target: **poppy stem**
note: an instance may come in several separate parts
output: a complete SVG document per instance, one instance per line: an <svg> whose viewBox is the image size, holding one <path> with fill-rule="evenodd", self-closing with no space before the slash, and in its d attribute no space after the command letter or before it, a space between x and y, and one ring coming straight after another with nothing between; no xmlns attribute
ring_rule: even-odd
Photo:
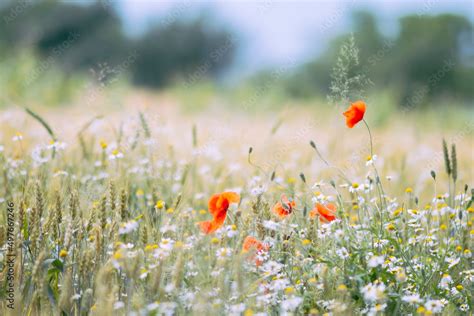
<svg viewBox="0 0 474 316"><path fill-rule="evenodd" d="M373 155L373 144L371 131L368 124L367 123L365 119L362 119L362 120L364 123L368 131L370 140L370 149L371 159Z"/></svg>
<svg viewBox="0 0 474 316"><path fill-rule="evenodd" d="M266 172L263 168L258 165L254 164L251 159L251 155L253 151L253 148L251 147L249 148L248 157L248 163L252 166L256 168L262 172L265 176L268 176L268 172Z"/></svg>
<svg viewBox="0 0 474 316"><path fill-rule="evenodd" d="M328 162L322 155L318 149L316 145L312 140L310 143L311 147L315 150L318 156L329 168L333 168L337 170L339 172L343 179L344 179L348 182L351 182L344 173L341 169L335 166L330 165Z"/></svg>
<svg viewBox="0 0 474 316"><path fill-rule="evenodd" d="M367 128L369 134L370 142L370 159L373 159L373 143L371 131L365 119L362 120ZM376 173L377 179L376 179L380 186L381 187L381 182L376 166L375 168L375 164L373 164L374 169ZM383 194L384 194L383 188L381 188Z"/></svg>
<svg viewBox="0 0 474 316"><path fill-rule="evenodd" d="M380 216L381 224L380 235L382 235L383 227L383 215L382 210L384 208L384 204L387 205L385 198L385 194L378 171L375 165L375 163L373 163L373 167L375 172L376 178L376 184L382 209L380 210ZM367 129L369 134L370 144L370 159L373 159L373 141L371 131L369 126L365 119L362 119Z"/></svg>

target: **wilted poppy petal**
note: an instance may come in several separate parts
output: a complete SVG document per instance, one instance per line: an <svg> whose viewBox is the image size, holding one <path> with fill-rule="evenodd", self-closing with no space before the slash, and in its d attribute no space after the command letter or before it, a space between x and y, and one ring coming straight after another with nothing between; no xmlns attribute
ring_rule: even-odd
<svg viewBox="0 0 474 316"><path fill-rule="evenodd" d="M208 234L213 232L222 226L224 223L229 205L236 202L240 201L240 197L237 193L233 192L225 192L223 193L215 194L209 199L208 204L209 212L214 218L210 221L203 222L197 223L201 226L201 230L205 233Z"/></svg>
<svg viewBox="0 0 474 316"><path fill-rule="evenodd" d="M330 222L336 219L335 213L336 211L336 206L332 203L328 203L325 205L323 205L319 203L316 204L316 209L320 216L321 220Z"/></svg>
<svg viewBox="0 0 474 316"><path fill-rule="evenodd" d="M295 201L287 198L286 195L282 194L280 203L279 201L273 206L272 211L274 213L280 217L283 218L287 216L292 213L293 209L296 205Z"/></svg>
<svg viewBox="0 0 474 316"><path fill-rule="evenodd" d="M269 246L265 244L254 237L250 236L247 236L244 241L242 248L242 252L246 253L247 252L251 251L260 252L265 252L269 250ZM255 259L255 263L258 267L259 266L263 263L261 260L255 258L255 254L248 258L251 260Z"/></svg>
<svg viewBox="0 0 474 316"><path fill-rule="evenodd" d="M284 217L288 214L287 213L284 209L281 203L279 202L278 202L273 206L272 211L272 212L280 217Z"/></svg>

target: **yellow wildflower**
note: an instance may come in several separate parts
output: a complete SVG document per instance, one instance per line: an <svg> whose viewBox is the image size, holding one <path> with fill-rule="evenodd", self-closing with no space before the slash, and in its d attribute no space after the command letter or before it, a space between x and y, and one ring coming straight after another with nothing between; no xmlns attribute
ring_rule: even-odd
<svg viewBox="0 0 474 316"><path fill-rule="evenodd" d="M303 245L306 246L310 244L311 244L311 240L307 239L304 239L302 242Z"/></svg>
<svg viewBox="0 0 474 316"><path fill-rule="evenodd" d="M158 200L155 205L156 208L158 209L162 209L164 207L165 203L163 200Z"/></svg>

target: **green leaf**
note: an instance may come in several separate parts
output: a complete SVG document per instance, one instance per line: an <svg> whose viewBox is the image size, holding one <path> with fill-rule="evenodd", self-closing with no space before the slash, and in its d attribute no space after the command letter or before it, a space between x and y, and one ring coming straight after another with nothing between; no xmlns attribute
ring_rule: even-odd
<svg viewBox="0 0 474 316"><path fill-rule="evenodd" d="M25 111L31 116L37 120L47 131L48 133L55 142L57 139L52 129L44 119L36 113L34 112L30 109L25 107Z"/></svg>
<svg viewBox="0 0 474 316"><path fill-rule="evenodd" d="M57 293L53 290L49 284L48 283L47 292L48 298L51 304L54 308L53 309L54 311L57 307Z"/></svg>
<svg viewBox="0 0 474 316"><path fill-rule="evenodd" d="M65 271L64 270L64 265L62 261L58 259L55 259L55 260L51 262L51 265L56 268L61 272Z"/></svg>

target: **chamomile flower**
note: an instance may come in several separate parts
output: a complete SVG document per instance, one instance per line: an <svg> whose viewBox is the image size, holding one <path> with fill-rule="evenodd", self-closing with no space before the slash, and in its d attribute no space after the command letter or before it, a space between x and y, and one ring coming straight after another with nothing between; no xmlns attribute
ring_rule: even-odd
<svg viewBox="0 0 474 316"><path fill-rule="evenodd" d="M447 289L453 281L452 277L448 274L444 274L441 279L438 285L439 288L443 289Z"/></svg>
<svg viewBox="0 0 474 316"><path fill-rule="evenodd" d="M373 165L375 161L377 161L378 156L374 154L374 155L371 156L369 155L366 160L366 166L368 166Z"/></svg>
<svg viewBox="0 0 474 316"><path fill-rule="evenodd" d="M303 301L304 300L300 297L295 296L290 298L289 298L282 301L280 306L281 306L282 311L287 312L292 312L296 310L301 304Z"/></svg>
<svg viewBox="0 0 474 316"><path fill-rule="evenodd" d="M231 315L240 316L245 311L246 307L247 306L243 303L241 303L239 304L231 305L229 308L228 312L230 316Z"/></svg>
<svg viewBox="0 0 474 316"><path fill-rule="evenodd" d="M162 232L164 234L168 232L176 232L177 228L178 227L174 224L170 224L168 223L164 225L160 228L160 232Z"/></svg>
<svg viewBox="0 0 474 316"><path fill-rule="evenodd" d="M361 291L366 302L375 302L383 300L386 298L386 292L385 294L386 287L384 283L380 281L376 281L372 283L370 283L361 288Z"/></svg>
<svg viewBox="0 0 474 316"><path fill-rule="evenodd" d="M449 257L444 260L448 263L449 263L448 268L449 269L450 269L455 266L460 262L460 258L459 257L455 258L457 257Z"/></svg>
<svg viewBox="0 0 474 316"><path fill-rule="evenodd" d="M52 141L47 147L49 149L59 151L64 150L67 146L67 144L63 142L56 141Z"/></svg>
<svg viewBox="0 0 474 316"><path fill-rule="evenodd" d="M123 223L119 229L118 233L121 235L128 234L138 229L139 225L137 221L133 220L130 221L125 223Z"/></svg>
<svg viewBox="0 0 474 316"><path fill-rule="evenodd" d="M325 182L321 180L321 181L316 182L312 185L312 189L314 190L316 189L320 189L325 186L326 186L326 183Z"/></svg>
<svg viewBox="0 0 474 316"><path fill-rule="evenodd" d="M159 247L164 250L168 251L172 250L174 245L175 241L169 238L163 238L159 244Z"/></svg>
<svg viewBox="0 0 474 316"><path fill-rule="evenodd" d="M415 293L413 294L409 294L405 295L402 297L402 301L413 305L421 303L422 301L419 294Z"/></svg>
<svg viewBox="0 0 474 316"><path fill-rule="evenodd" d="M466 312L470 310L470 308L468 304L464 303L465 304L461 304L459 307L459 310L463 312Z"/></svg>
<svg viewBox="0 0 474 316"><path fill-rule="evenodd" d="M221 248L216 251L216 257L221 260L225 259L231 256L232 252L232 249L228 248Z"/></svg>
<svg viewBox="0 0 474 316"><path fill-rule="evenodd" d="M374 268L375 267L381 266L384 262L385 261L385 257L383 256L372 256L368 261L368 267Z"/></svg>
<svg viewBox="0 0 474 316"><path fill-rule="evenodd" d="M12 137L12 141L15 142L17 142L23 140L23 134L19 132L18 131L15 135L15 136Z"/></svg>
<svg viewBox="0 0 474 316"><path fill-rule="evenodd" d="M353 183L349 186L349 192L351 193L355 193L360 190L361 190L361 187L359 183L355 182Z"/></svg>
<svg viewBox="0 0 474 316"><path fill-rule="evenodd" d="M342 259L344 260L348 258L349 256L349 254L346 248L345 247L341 247L336 250L336 254Z"/></svg>
<svg viewBox="0 0 474 316"><path fill-rule="evenodd" d="M226 237L231 238L238 235L239 233L236 225L227 225L225 228Z"/></svg>
<svg viewBox="0 0 474 316"><path fill-rule="evenodd" d="M425 309L433 313L438 313L442 312L443 309L445 304L446 303L441 300L428 300L424 305Z"/></svg>
<svg viewBox="0 0 474 316"><path fill-rule="evenodd" d="M267 229L271 230L276 231L279 229L280 225L279 223L269 220L267 220L263 222L263 226Z"/></svg>
<svg viewBox="0 0 474 316"><path fill-rule="evenodd" d="M116 310L121 309L125 306L125 303L121 301L116 301L118 302L115 302L113 307L115 311Z"/></svg>
<svg viewBox="0 0 474 316"><path fill-rule="evenodd" d="M266 187L262 185L257 185L259 186L252 187L250 192L252 196L257 196L262 195L265 191L266 193Z"/></svg>
<svg viewBox="0 0 474 316"><path fill-rule="evenodd" d="M116 160L121 159L124 157L124 154L120 151L117 149L113 149L109 155L108 159L112 161Z"/></svg>

